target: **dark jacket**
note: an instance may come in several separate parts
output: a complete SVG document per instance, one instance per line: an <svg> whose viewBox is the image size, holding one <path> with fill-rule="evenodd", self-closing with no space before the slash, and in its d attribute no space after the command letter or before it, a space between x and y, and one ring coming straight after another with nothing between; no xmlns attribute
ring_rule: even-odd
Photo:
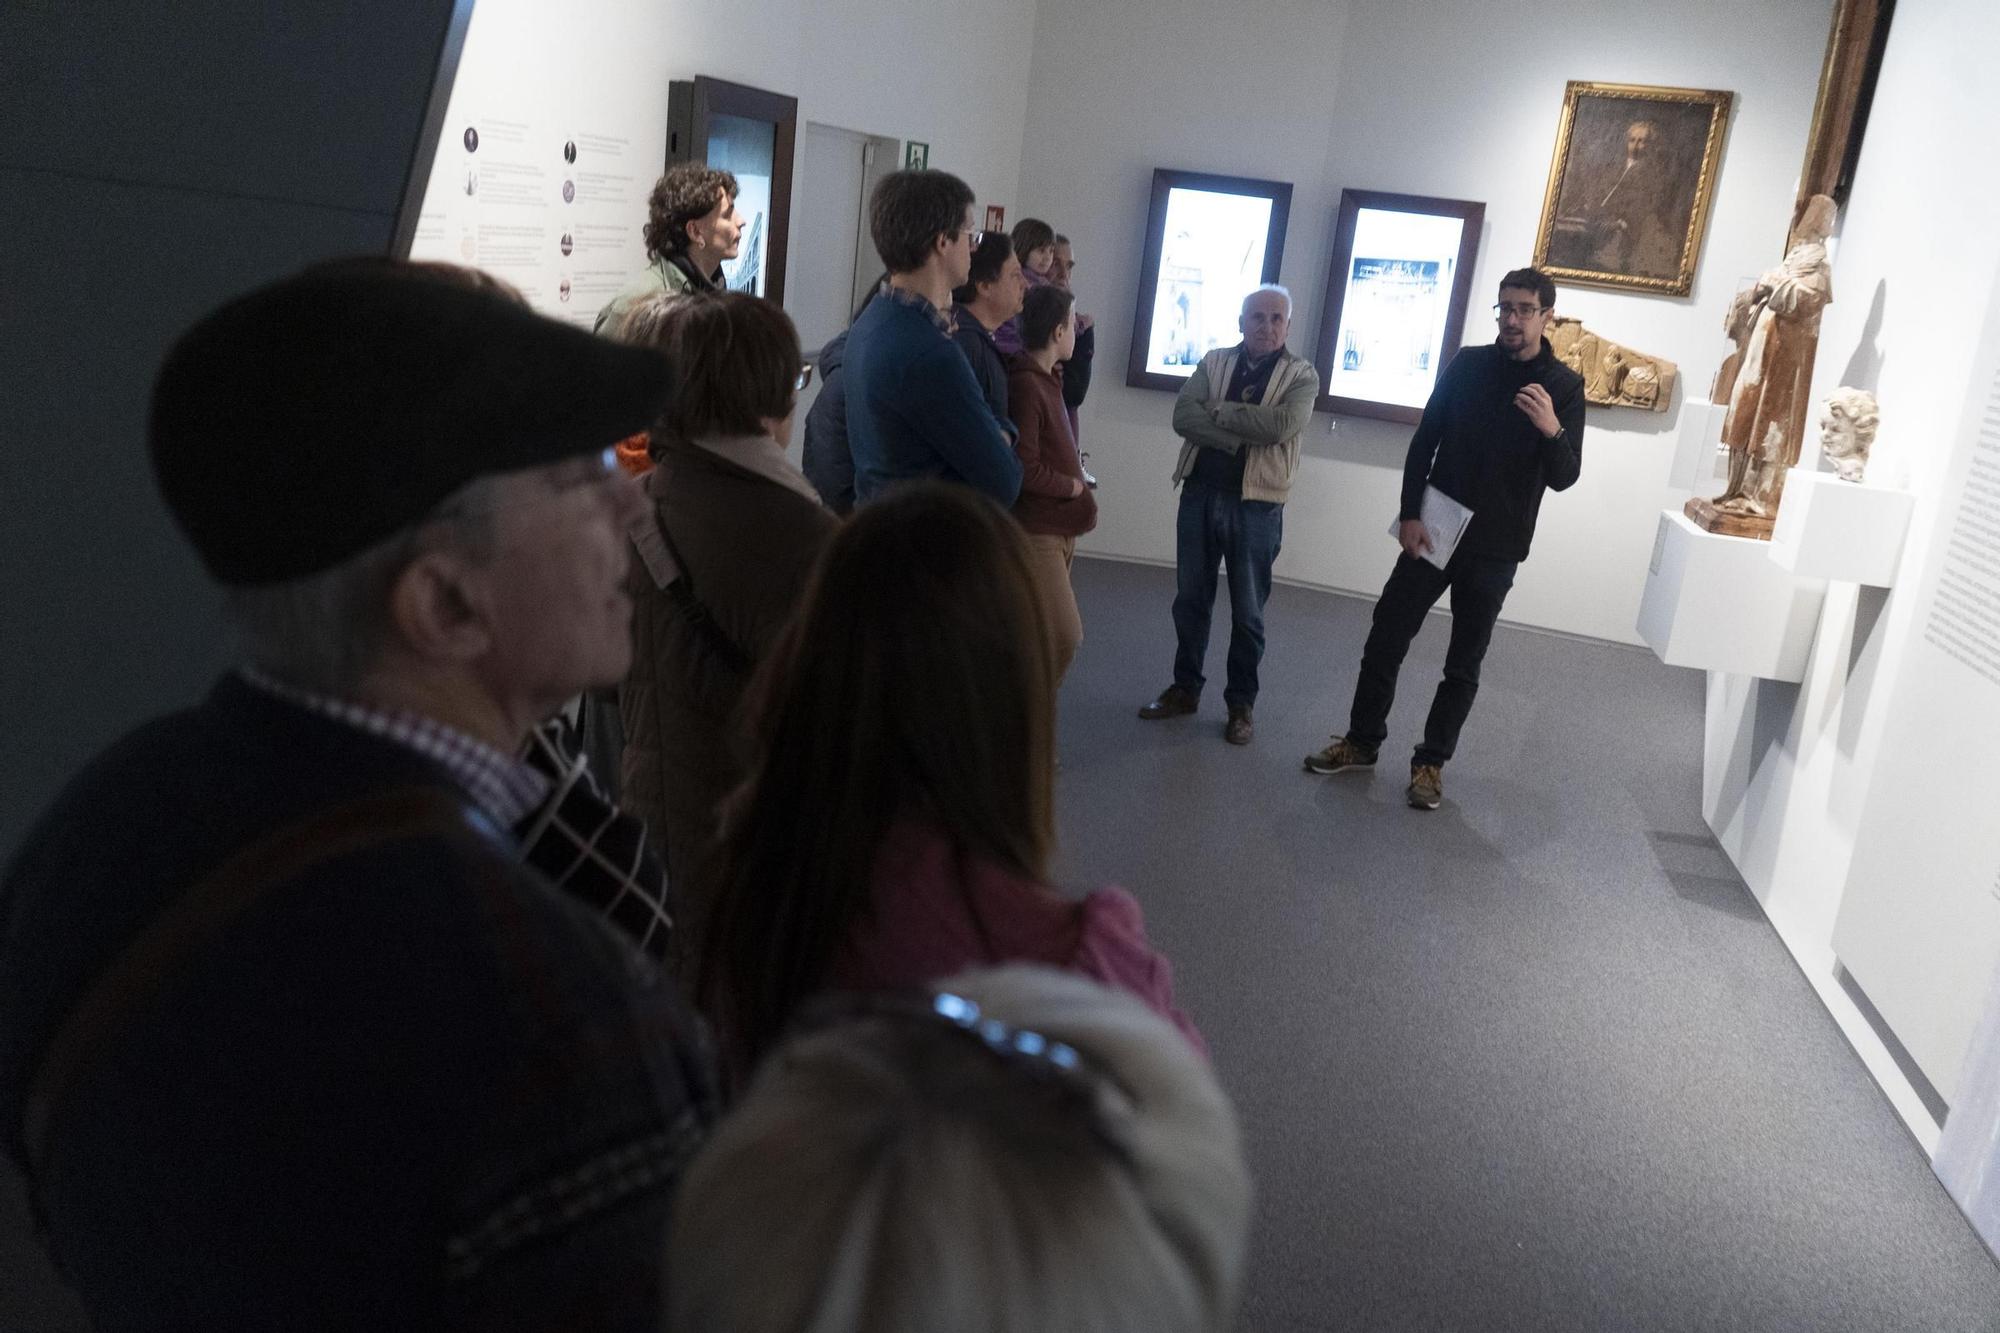
<svg viewBox="0 0 2000 1333"><path fill-rule="evenodd" d="M806 416L802 454L802 469L829 509L840 516L851 512L855 504L855 467L849 444L846 414L846 385L843 369L847 332L843 331L824 346L816 363L822 386Z"/></svg>
<svg viewBox="0 0 2000 1333"><path fill-rule="evenodd" d="M635 595L633 662L619 697L626 738L622 770L624 807L645 819L665 848L676 919L674 957L683 971L697 956L708 903L706 858L716 831L716 807L743 776L736 744L739 706L748 674L731 668L711 639L695 628L655 581L643 560L634 561L631 585ZM668 441L657 446L646 489L700 601L717 628L754 664L762 660L796 606L812 567L839 520L804 495L697 444Z"/></svg>
<svg viewBox="0 0 2000 1333"><path fill-rule="evenodd" d="M1058 378L1021 353L1007 361L1011 409L1020 431L1014 446L1023 470L1022 492L1013 510L1024 531L1074 538L1090 531L1096 526L1097 508L1094 494L1086 487L1072 497L1072 481L1082 486L1081 460L1072 438Z"/></svg>
<svg viewBox="0 0 2000 1333"><path fill-rule="evenodd" d="M661 1241L675 1179L717 1112L701 1031L661 976L603 923L515 861L510 835L471 815L456 835L417 834L280 872L179 954L94 1046L56 1107L43 1156L27 1170L53 1253L99 1329L656 1327L661 1298ZM18 1163L25 1092L57 1030L97 978L144 929L230 858L277 831L365 796L415 789L450 808L467 800L453 777L415 751L270 696L232 675L199 707L141 726L74 779L30 833L0 891L0 1130Z"/></svg>
<svg viewBox="0 0 2000 1333"><path fill-rule="evenodd" d="M1096 327L1094 323L1089 327L1077 330L1073 352L1069 360L1061 364L1063 399L1071 414L1074 428L1074 413L1083 403L1090 385L1094 360Z"/></svg>
<svg viewBox="0 0 2000 1333"><path fill-rule="evenodd" d="M1007 438L984 399L963 354L928 315L892 290L871 302L849 331L845 357L848 433L856 471L856 500L862 503L900 480L930 477L964 483L1010 508L1019 492L1020 469Z"/></svg>
<svg viewBox="0 0 2000 1333"><path fill-rule="evenodd" d="M1399 517L1405 521L1419 517L1425 484L1433 485L1474 512L1457 549L1474 555L1519 561L1528 555L1544 489L1563 491L1578 480L1585 413L1583 378L1556 359L1546 339L1533 360L1517 361L1496 344L1466 347L1447 366L1428 402L1407 452ZM1546 440L1525 413L1514 405L1515 394L1529 383L1540 383L1550 394L1563 433Z"/></svg>
<svg viewBox="0 0 2000 1333"><path fill-rule="evenodd" d="M954 308L955 324L954 340L964 354L987 405L1010 439L1017 434L1017 426L1010 416L1007 362L996 345L994 337L968 308L961 304Z"/></svg>

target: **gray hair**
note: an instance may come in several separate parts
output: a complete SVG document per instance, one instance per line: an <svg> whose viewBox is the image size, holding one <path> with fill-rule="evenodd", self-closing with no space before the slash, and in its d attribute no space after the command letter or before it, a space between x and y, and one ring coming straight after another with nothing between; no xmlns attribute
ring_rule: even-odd
<svg viewBox="0 0 2000 1333"><path fill-rule="evenodd" d="M1286 317L1290 318L1293 312L1293 297L1286 286L1276 283L1264 283L1255 288L1245 296L1242 309L1247 310L1250 300L1257 295L1264 293L1274 293L1280 295L1285 301Z"/></svg>
<svg viewBox="0 0 2000 1333"><path fill-rule="evenodd" d="M419 555L448 548L481 562L490 557L494 539L494 478L486 476L461 487L423 519L328 570L280 584L225 588L225 611L236 630L249 663L286 683L327 693L348 694L373 669L390 636L389 598L397 579Z"/></svg>
<svg viewBox="0 0 2000 1333"><path fill-rule="evenodd" d="M957 977L940 987L977 1003L984 1015L1070 1045L1107 1074L1086 1110L943 1023L863 1017L782 1046L682 1180L670 1235L670 1326L751 1332L896 1333L970 1327L1007 1333L1080 1328L1126 1333L1206 1333L1231 1327L1239 1289L1252 1196L1234 1113L1209 1068L1181 1033L1130 996L1055 970L1019 965Z"/></svg>

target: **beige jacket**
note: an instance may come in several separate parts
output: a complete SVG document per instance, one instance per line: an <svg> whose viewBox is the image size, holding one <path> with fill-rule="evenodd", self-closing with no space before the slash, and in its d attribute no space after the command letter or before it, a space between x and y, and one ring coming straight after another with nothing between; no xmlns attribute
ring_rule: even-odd
<svg viewBox="0 0 2000 1333"><path fill-rule="evenodd" d="M1313 364L1284 348L1259 403L1231 403L1223 401L1240 354L1240 346L1213 350L1204 357L1181 390L1173 411L1173 427L1184 441L1172 480L1177 486L1193 469L1198 447L1215 447L1232 454L1243 448L1250 451L1245 463L1242 499L1282 503L1286 500L1300 455L1300 438L1309 423L1321 384Z"/></svg>

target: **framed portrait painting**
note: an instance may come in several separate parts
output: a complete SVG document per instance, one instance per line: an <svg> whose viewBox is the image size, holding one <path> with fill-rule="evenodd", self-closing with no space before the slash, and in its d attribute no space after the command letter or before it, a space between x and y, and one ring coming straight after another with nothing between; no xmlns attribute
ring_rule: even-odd
<svg viewBox="0 0 2000 1333"><path fill-rule="evenodd" d="M1479 202L1343 188L1317 348L1317 363L1325 377L1317 409L1415 424L1443 366L1461 345L1484 208Z"/></svg>
<svg viewBox="0 0 2000 1333"><path fill-rule="evenodd" d="M1535 263L1559 281L1672 295L1689 294L1715 185L1732 96L1730 92L1570 81L1567 86L1535 249Z"/></svg>
<svg viewBox="0 0 2000 1333"><path fill-rule="evenodd" d="M1289 183L1162 169L1154 172L1126 383L1130 386L1178 391L1208 351L1240 341L1239 318L1244 299L1261 284L1278 281L1292 188Z"/></svg>

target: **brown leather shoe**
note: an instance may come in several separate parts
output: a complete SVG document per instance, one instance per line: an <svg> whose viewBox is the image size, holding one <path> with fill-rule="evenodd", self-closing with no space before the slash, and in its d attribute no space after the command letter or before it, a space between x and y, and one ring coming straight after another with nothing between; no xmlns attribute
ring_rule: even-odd
<svg viewBox="0 0 2000 1333"><path fill-rule="evenodd" d="M1138 709L1138 717L1147 720L1155 720L1191 714L1197 710L1199 696L1176 684L1168 687L1156 699Z"/></svg>
<svg viewBox="0 0 2000 1333"><path fill-rule="evenodd" d="M1236 745L1248 745L1254 736L1254 726L1252 718L1252 710L1247 706L1231 706L1228 711L1228 718L1224 731L1224 739L1229 743Z"/></svg>

